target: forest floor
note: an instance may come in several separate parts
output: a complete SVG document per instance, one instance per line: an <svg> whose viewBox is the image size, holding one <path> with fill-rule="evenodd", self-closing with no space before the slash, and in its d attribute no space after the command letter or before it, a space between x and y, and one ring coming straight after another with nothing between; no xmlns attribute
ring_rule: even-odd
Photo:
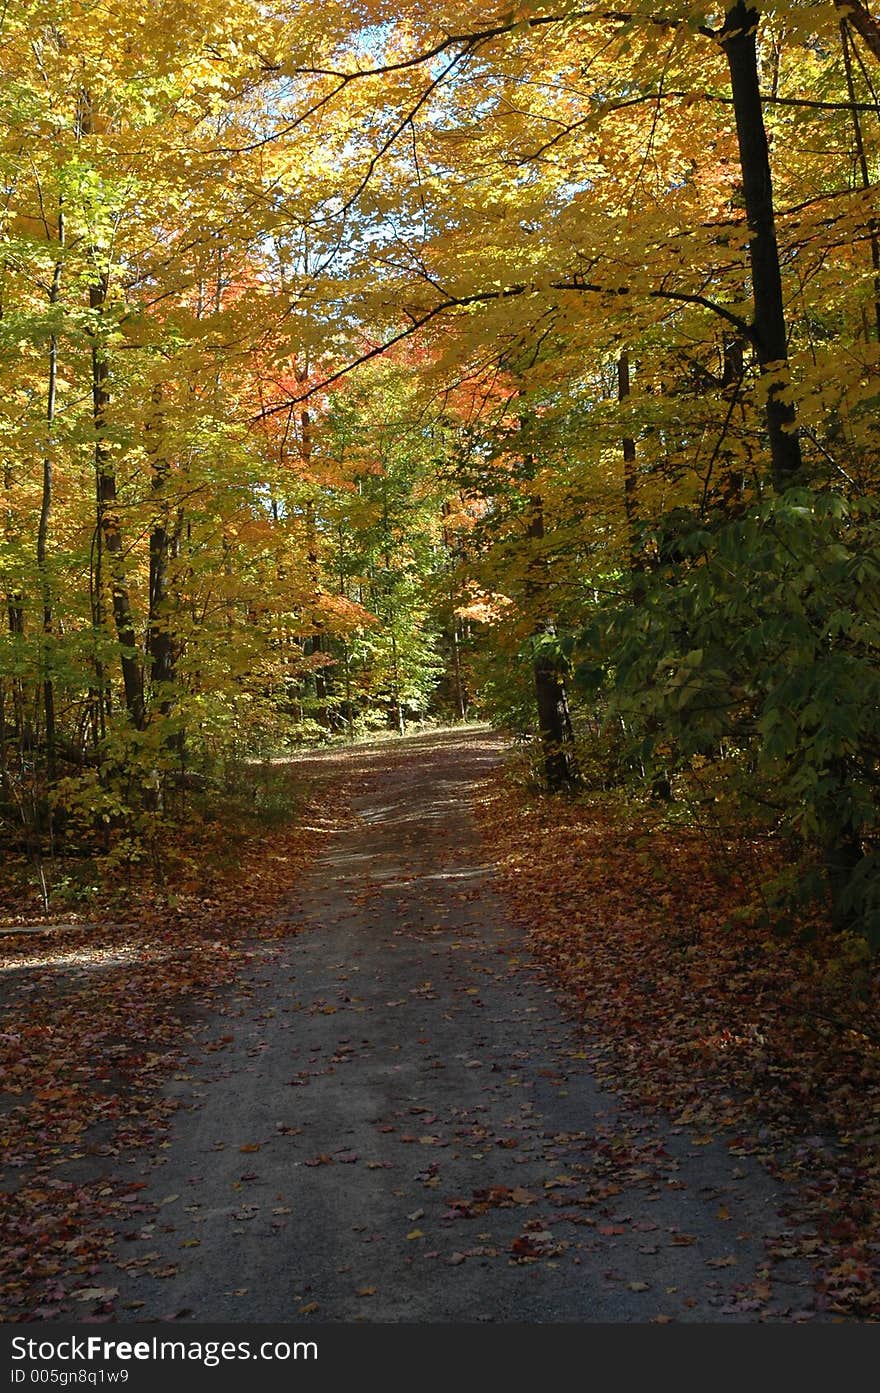
<svg viewBox="0 0 880 1393"><path fill-rule="evenodd" d="M56 936L1 940L5 1056L3 1318L7 1320L370 1322L620 1322L793 1321L871 1317L873 1234L854 1197L847 1137L766 1101L778 1095L770 970L749 968L769 1005L756 1005L739 962L728 1011L721 983L734 968L719 949L718 926L687 877L698 872L690 852L674 860L666 905L646 868L633 901L623 832L597 828L586 808L531 799L500 779L501 742L473 729L368 745L291 762L297 782L314 781L310 817L243 842L210 883L185 888L173 905ZM867 1038L847 1085L870 1111L876 1057ZM856 1190L866 1203L877 1177L866 1160Z"/></svg>

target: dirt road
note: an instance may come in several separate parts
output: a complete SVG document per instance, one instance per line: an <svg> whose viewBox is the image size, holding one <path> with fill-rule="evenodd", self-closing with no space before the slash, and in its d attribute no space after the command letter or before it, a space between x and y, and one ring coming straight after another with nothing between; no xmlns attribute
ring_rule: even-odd
<svg viewBox="0 0 880 1393"><path fill-rule="evenodd" d="M765 1235L779 1231L780 1191L751 1160L666 1130L661 1120L630 1115L592 1080L580 1037L535 969L492 887L489 848L480 845L469 803L500 754L495 737L479 733L443 735L366 748L350 756L359 776L358 820L314 867L289 909L299 934L271 946L225 1014L204 1024L203 1039L214 1044L173 1085L183 1103L162 1149L131 1164L131 1179L146 1182L116 1248L122 1268L99 1278L120 1286L116 1319L324 1322L622 1322L784 1319L808 1300L797 1284L804 1274L777 1270L771 1300L766 1299Z"/></svg>

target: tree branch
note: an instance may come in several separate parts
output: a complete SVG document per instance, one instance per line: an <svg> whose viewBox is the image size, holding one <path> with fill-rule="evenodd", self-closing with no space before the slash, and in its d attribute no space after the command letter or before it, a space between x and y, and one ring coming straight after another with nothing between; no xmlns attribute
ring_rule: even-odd
<svg viewBox="0 0 880 1393"><path fill-rule="evenodd" d="M518 297L536 288L529 285L516 284L496 290L479 292L463 297L448 297L421 314L410 314L410 323L387 340L375 345L299 395L262 410L250 419L251 425L286 411L334 385L361 366L387 353L401 343L411 338L435 319L448 312ZM695 306L707 309L735 327L740 334L750 342L755 342L752 326L732 311L701 294L676 291L658 287L646 292L648 298ZM609 287L576 279L551 283L549 288L567 293L595 294L606 297L623 297L633 293L629 286Z"/></svg>

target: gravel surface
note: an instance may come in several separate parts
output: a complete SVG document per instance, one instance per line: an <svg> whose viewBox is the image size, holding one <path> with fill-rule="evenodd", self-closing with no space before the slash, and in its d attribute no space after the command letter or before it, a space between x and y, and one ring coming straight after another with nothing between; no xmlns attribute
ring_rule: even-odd
<svg viewBox="0 0 880 1393"><path fill-rule="evenodd" d="M290 919L301 931L264 952L220 1015L204 1023L205 1051L170 1086L182 1104L158 1153L131 1157L131 1179L146 1182L116 1247L120 1268L98 1278L120 1287L116 1319L251 1322L604 1322L785 1320L804 1305L803 1272L777 1267L769 1280L764 1240L785 1226L778 1212L787 1197L754 1161L631 1112L594 1082L576 1026L562 1011L491 886L490 849L480 845L469 804L501 754L498 740L486 732L440 734L354 750L348 758L357 783L356 824L340 833L290 901Z"/></svg>

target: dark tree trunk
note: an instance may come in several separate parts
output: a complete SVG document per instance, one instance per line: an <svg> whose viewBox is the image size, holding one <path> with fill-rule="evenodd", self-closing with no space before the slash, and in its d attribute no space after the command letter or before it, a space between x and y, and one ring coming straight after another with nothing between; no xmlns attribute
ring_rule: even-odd
<svg viewBox="0 0 880 1393"><path fill-rule="evenodd" d="M798 481L802 471L802 459L794 405L784 400L788 379L788 352L779 255L776 232L769 150L759 83L756 36L760 13L742 0L728 10L719 39L728 61L740 157L744 201L751 237L749 245L752 280L754 345L761 373L769 379L765 415L770 448L773 485L780 491Z"/></svg>
<svg viewBox="0 0 880 1393"><path fill-rule="evenodd" d="M449 576L449 630L453 669L453 685L456 715L463 722L467 716L467 701L461 655L461 638L459 621L456 611L456 577L457 553L450 530L444 525L441 533ZM444 500L441 509L444 520L449 517L451 510L449 502Z"/></svg>
<svg viewBox="0 0 880 1393"><path fill-rule="evenodd" d="M10 682L12 697L14 737L19 746L19 763L25 739L24 691L21 676L15 676ZM23 637L25 630L25 617L22 593L16 589L10 589L5 595L8 631L11 637ZM5 522L5 540L10 543L17 540L17 530L13 523L14 514L11 505L7 502ZM3 483L7 494L11 491L13 483L12 473L8 465L4 467Z"/></svg>
<svg viewBox="0 0 880 1393"><path fill-rule="evenodd" d="M833 838L825 847L825 869L831 896L833 926L840 930L853 928L857 917L852 907L847 904L847 895L853 875L864 855L860 839L853 832Z"/></svg>
<svg viewBox="0 0 880 1393"><path fill-rule="evenodd" d="M867 189L871 187L870 171L863 136L861 119L857 104L850 46L851 42L846 20L841 20L840 29L848 95L851 108L855 150L863 187ZM875 218L868 221L872 265L874 276L874 324L877 339L880 343L880 228Z"/></svg>
<svg viewBox="0 0 880 1393"><path fill-rule="evenodd" d="M113 616L120 652L126 706L135 728L144 729L145 721L143 671L139 658L132 610L123 572L123 538L117 509L118 497L116 476L112 456L105 443L106 417L109 404L108 369L105 356L96 331L92 343L92 388L95 441L94 451L98 524L103 550L108 559ZM102 277L88 289L90 307L97 316L103 311L107 290L106 277Z"/></svg>
<svg viewBox="0 0 880 1393"><path fill-rule="evenodd" d="M113 457L106 444L106 420L109 403L108 367L99 329L107 298L108 278L106 273L97 272L95 280L89 287L89 305L93 316L91 350L93 421L95 434L94 457L96 484L98 551L98 569L102 552L107 554L114 622L120 649L120 657L126 705L130 718L137 729L143 729L146 721L143 668L140 661L130 600L123 573L123 543L121 525L117 510L118 495ZM80 139L92 134L94 116L90 91L82 89L79 95L77 126ZM99 577L95 599L99 617L101 603ZM99 253L93 248L93 257L97 263Z"/></svg>
<svg viewBox="0 0 880 1393"><path fill-rule="evenodd" d="M173 682L175 673L174 645L168 622L167 608L169 560L171 549L171 534L167 525L167 519L163 519L152 527L150 538L150 606L148 640L148 651L151 683L162 690L160 708L166 715L170 709L168 686Z"/></svg>
<svg viewBox="0 0 880 1393"><path fill-rule="evenodd" d="M554 636L556 630L550 617L543 613L543 596L546 586L546 565L540 546L545 536L543 501L537 494L529 497L529 520L526 534L529 542L538 545L529 562L528 598L538 602L539 616L534 631L536 653L533 665L533 677L545 782L550 791L559 792L577 787L579 780L573 745L573 734L565 684L555 656L547 650L545 640Z"/></svg>
<svg viewBox="0 0 880 1393"><path fill-rule="evenodd" d="M864 855L861 834L848 817L841 817L835 805L838 801L847 802L841 797L855 775L851 759L844 755L839 755L830 761L827 774L835 792L830 796L827 814L829 829L824 848L824 867L831 895L833 923L836 929L849 929L855 926L857 915L854 906L847 902L853 875Z"/></svg>
<svg viewBox="0 0 880 1393"><path fill-rule="evenodd" d="M10 796L10 781L7 754L6 705L6 685L4 679L0 676L0 794L5 802Z"/></svg>
<svg viewBox="0 0 880 1393"><path fill-rule="evenodd" d="M22 767L23 750L32 743L24 696L24 685L20 676L16 676L11 682L14 731L19 753L19 766ZM7 596L7 608L8 630L12 637L23 637L25 632L25 617L21 594L16 592Z"/></svg>
<svg viewBox="0 0 880 1393"><path fill-rule="evenodd" d="M172 550L176 547L182 526L182 515L179 514L174 530L169 526L169 504L166 495L170 471L169 464L162 451L161 436L161 388L157 387L152 394L157 416L150 424L148 450L152 470L151 489L156 506L149 544L149 613L147 635L147 650L149 681L152 688L159 688L159 709L166 717L172 710L171 688L175 678L176 657L175 646L169 623L168 607L169 593L169 569Z"/></svg>
<svg viewBox="0 0 880 1393"><path fill-rule="evenodd" d="M44 648L43 704L44 712L47 776L51 782L56 779L56 727L54 683L51 672L50 644L53 627L53 610L51 585L47 569L47 549L53 490L52 441L56 412L58 365L58 337L53 326L50 336L46 414L47 439L43 457L41 502L37 536L36 557L42 593ZM58 221L59 256L54 268L49 297L50 313L59 301L62 270L61 249L64 245L64 214L59 208Z"/></svg>
<svg viewBox="0 0 880 1393"><path fill-rule="evenodd" d="M638 486L635 469L635 441L630 435L623 435L621 444L624 451L624 507L627 512L627 528L629 543L629 569L634 576L639 569L638 542L639 511L638 504ZM631 378L629 378L629 354L625 349L617 360L617 400L624 404L632 390Z"/></svg>
<svg viewBox="0 0 880 1393"><path fill-rule="evenodd" d="M642 568L638 544L638 525L637 456L635 440L626 433L622 438L622 447L624 470L624 501L628 538L629 565L633 584L634 597L637 602L640 597L638 577ZM623 350L618 357L617 370L618 402L622 404L631 395L631 379L629 355Z"/></svg>
<svg viewBox="0 0 880 1393"><path fill-rule="evenodd" d="M534 682L539 728L542 743L544 777L549 791L557 792L573 788L578 782L572 746L572 730L565 686L552 656L538 653L534 663Z"/></svg>
<svg viewBox="0 0 880 1393"><path fill-rule="evenodd" d="M722 443L719 447L719 456L722 467L721 483L718 493L718 500L725 516L731 518L739 515L742 511L746 481L741 455L733 449L725 449ZM721 382L723 395L728 406L725 430L733 417L739 398L745 370L744 359L744 345L742 339L725 335L722 348L723 357Z"/></svg>

